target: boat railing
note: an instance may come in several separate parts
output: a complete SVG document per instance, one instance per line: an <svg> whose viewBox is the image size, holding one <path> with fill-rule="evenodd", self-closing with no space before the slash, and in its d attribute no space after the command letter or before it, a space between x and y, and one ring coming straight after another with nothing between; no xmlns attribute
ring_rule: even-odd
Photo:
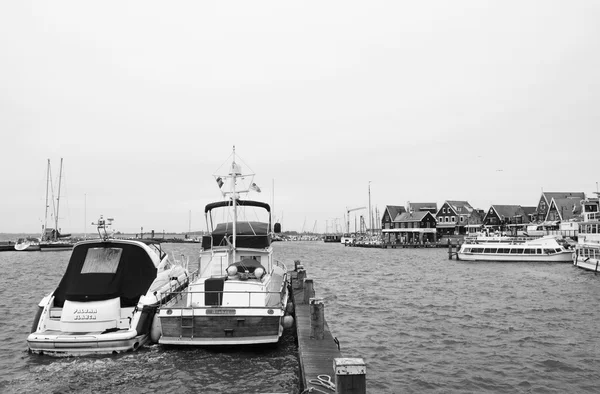
<svg viewBox="0 0 600 394"><path fill-rule="evenodd" d="M177 306L178 309L210 309L229 308L233 309L238 308L258 309L273 308L278 308L285 309L286 303L286 294L285 287L278 291L193 291L185 290L172 292L169 297L166 297L164 302L161 303L161 306L165 306L169 301L165 300L176 300L194 295L198 295L204 299L208 295L215 294L215 299L214 305L197 305L197 304L182 306ZM227 301L228 295L236 296L234 304L223 305L223 300Z"/></svg>

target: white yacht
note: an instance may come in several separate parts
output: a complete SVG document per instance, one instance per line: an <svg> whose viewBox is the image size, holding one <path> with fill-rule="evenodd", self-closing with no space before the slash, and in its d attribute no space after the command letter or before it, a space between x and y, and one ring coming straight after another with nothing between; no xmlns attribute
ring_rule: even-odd
<svg viewBox="0 0 600 394"><path fill-rule="evenodd" d="M239 345L269 343L277 343L282 335L284 328L292 327L293 321L288 304L289 294L288 272L286 266L274 258L271 243L271 213L269 204L257 201L240 199L240 195L260 190L253 181L254 174L242 175L241 166L237 163L234 147L232 164L227 174L214 176L225 200L208 204L205 208L205 215L210 234L203 239L199 262L199 274L185 291L160 307L158 315L161 327L160 344L173 345Z"/></svg>
<svg viewBox="0 0 600 394"><path fill-rule="evenodd" d="M479 241L469 242L462 243L457 255L460 260L471 261L489 261L512 262L571 262L573 251L567 242L555 236L549 236L528 240L523 240L497 239L483 242Z"/></svg>
<svg viewBox="0 0 600 394"><path fill-rule="evenodd" d="M582 202L583 212L583 220L579 225L578 242L576 246L575 253L573 253L573 261L574 265L580 268L596 272L600 270L600 219L599 198L588 198Z"/></svg>
<svg viewBox="0 0 600 394"><path fill-rule="evenodd" d="M174 290L182 290L187 286L189 277L187 268L170 260L167 253L163 251L159 243L153 241L114 239L106 230L112 219L105 219L101 217L97 224L101 238L79 242L74 246L64 275L57 288L41 300L27 341L30 351L35 353L62 356L117 353L137 349L150 341L154 317L160 302L165 302Z"/></svg>

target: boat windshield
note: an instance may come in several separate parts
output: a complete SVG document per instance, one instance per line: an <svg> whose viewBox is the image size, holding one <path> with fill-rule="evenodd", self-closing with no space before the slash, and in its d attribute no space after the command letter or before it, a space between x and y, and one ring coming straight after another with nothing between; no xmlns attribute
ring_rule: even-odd
<svg viewBox="0 0 600 394"><path fill-rule="evenodd" d="M87 251L84 263L81 272L82 274L97 273L116 273L122 253L122 248L89 248Z"/></svg>

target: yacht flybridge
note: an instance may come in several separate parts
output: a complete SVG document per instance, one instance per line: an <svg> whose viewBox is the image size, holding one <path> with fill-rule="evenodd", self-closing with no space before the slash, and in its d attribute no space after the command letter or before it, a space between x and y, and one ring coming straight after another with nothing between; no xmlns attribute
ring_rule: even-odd
<svg viewBox="0 0 600 394"><path fill-rule="evenodd" d="M157 308L177 291L183 290L188 284L189 277L187 268L170 260L167 253L163 251L159 243L153 241L114 239L107 230L112 220L101 217L97 224L100 238L79 242L74 247L64 275L57 288L41 300L32 327L32 332L27 339L30 351L41 354L58 355L108 354L137 349L151 340L151 333Z"/></svg>
<svg viewBox="0 0 600 394"><path fill-rule="evenodd" d="M240 199L240 195L255 191L259 192L260 188L253 182L254 174L242 174L240 165L236 160L234 147L232 163L227 174L214 176L225 200L206 205L205 214L210 235L203 238L199 262L199 274L182 293L180 297L174 297L160 307L158 314L162 332L158 343L172 345L229 345L277 343L283 333L284 328L291 327L293 319L288 312L289 283L287 269L284 264L275 260L271 243L271 210L269 204L258 201Z"/></svg>

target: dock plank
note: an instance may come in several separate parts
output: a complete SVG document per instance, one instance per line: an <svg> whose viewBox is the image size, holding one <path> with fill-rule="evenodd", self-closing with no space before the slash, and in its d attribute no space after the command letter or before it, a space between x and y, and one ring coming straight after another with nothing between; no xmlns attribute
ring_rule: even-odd
<svg viewBox="0 0 600 394"><path fill-rule="evenodd" d="M306 304L302 304L304 296L303 289L299 289L297 285L296 272L292 273L293 294L295 307L296 325L296 330L298 342L298 348L301 376L301 381L305 390L314 387L322 390L323 386L315 386L309 383L309 380L316 379L318 375L329 375L332 381L336 381L333 366L333 359L342 357L341 353L333 337L325 320L324 327L324 339L320 340L310 338L310 305Z"/></svg>

